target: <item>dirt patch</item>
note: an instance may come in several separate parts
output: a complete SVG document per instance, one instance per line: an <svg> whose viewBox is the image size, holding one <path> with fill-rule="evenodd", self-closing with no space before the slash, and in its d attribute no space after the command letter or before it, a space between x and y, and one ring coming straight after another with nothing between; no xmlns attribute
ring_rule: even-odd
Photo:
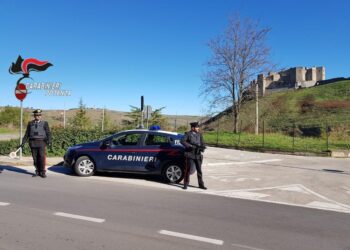
<svg viewBox="0 0 350 250"><path fill-rule="evenodd" d="M350 100L343 100L339 101L335 100L333 101L326 101L317 103L317 107L329 110L333 109L337 109L350 108Z"/></svg>

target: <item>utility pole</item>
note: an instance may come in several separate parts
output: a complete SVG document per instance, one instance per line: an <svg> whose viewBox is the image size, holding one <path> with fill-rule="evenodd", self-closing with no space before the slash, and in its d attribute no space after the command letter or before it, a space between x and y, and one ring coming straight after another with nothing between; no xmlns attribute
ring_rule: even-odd
<svg viewBox="0 0 350 250"><path fill-rule="evenodd" d="M259 91L258 91L259 89L258 82L256 82L255 91L256 107L256 119L255 130L255 134L258 135L259 133L259 114L258 110L259 112L258 107L258 95Z"/></svg>
<svg viewBox="0 0 350 250"><path fill-rule="evenodd" d="M104 126L105 112L105 108L103 108L102 117L101 131L104 132Z"/></svg>
<svg viewBox="0 0 350 250"><path fill-rule="evenodd" d="M63 127L65 130L66 126L66 112L65 103L64 101L64 106L63 113L61 113L63 116Z"/></svg>
<svg viewBox="0 0 350 250"><path fill-rule="evenodd" d="M63 127L66 128L66 111L64 108L63 115Z"/></svg>

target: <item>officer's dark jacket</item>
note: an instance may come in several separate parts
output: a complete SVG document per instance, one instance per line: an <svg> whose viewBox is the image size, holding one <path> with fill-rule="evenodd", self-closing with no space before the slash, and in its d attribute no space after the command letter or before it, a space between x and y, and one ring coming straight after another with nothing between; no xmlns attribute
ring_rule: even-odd
<svg viewBox="0 0 350 250"><path fill-rule="evenodd" d="M202 157L201 154L203 151L205 147L205 142L204 142L202 134L191 130L191 131L186 132L184 136L181 141L181 142L185 147L186 149L185 156L194 159L199 159Z"/></svg>
<svg viewBox="0 0 350 250"><path fill-rule="evenodd" d="M35 146L39 143L45 142L47 144L51 144L51 132L49 128L48 122L44 121L37 122L35 120L28 122L27 129L22 141L23 145L29 138L29 142L31 147Z"/></svg>

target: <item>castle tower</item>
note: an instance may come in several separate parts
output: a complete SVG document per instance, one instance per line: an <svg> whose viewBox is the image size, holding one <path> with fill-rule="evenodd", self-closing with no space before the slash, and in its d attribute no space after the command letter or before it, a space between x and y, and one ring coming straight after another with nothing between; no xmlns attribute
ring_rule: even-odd
<svg viewBox="0 0 350 250"><path fill-rule="evenodd" d="M305 67L296 67L295 70L295 82L304 82L305 80L306 75L306 71Z"/></svg>
<svg viewBox="0 0 350 250"><path fill-rule="evenodd" d="M316 70L316 81L324 80L326 79L325 76L325 67L317 67Z"/></svg>

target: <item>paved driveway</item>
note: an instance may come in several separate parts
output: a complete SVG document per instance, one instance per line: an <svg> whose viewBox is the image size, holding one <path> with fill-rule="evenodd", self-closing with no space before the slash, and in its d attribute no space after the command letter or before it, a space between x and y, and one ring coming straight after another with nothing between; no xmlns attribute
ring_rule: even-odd
<svg viewBox="0 0 350 250"><path fill-rule="evenodd" d="M207 193L229 197L248 199L314 208L345 212L350 213L350 159L340 159L320 157L310 157L262 153L248 152L228 149L210 148L205 155L204 170L206 181L210 189L206 191Z"/></svg>

